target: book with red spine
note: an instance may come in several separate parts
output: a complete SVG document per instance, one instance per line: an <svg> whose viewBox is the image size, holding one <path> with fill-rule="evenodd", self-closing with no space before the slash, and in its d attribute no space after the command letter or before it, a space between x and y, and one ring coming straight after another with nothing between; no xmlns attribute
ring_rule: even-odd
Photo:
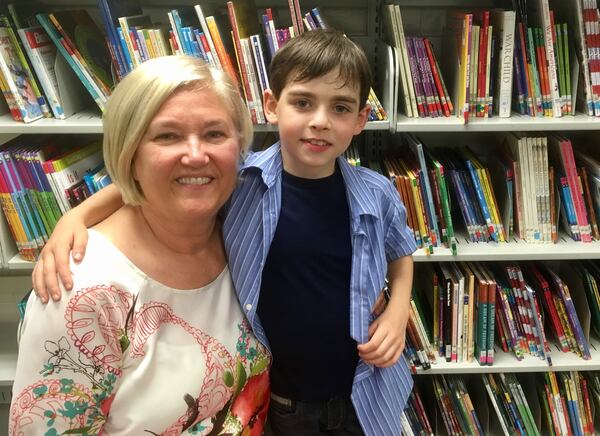
<svg viewBox="0 0 600 436"><path fill-rule="evenodd" d="M231 30L235 53L238 60L238 68L241 78L243 92L254 124L258 124L258 117L256 103L253 99L253 94L250 82L249 83L248 71L246 67L247 63L244 57L244 54L241 43L241 38L249 36L245 34L245 29L241 28L238 22L236 11L236 7L233 1L227 1L227 7L228 15L231 27ZM249 61L252 62L251 58Z"/></svg>

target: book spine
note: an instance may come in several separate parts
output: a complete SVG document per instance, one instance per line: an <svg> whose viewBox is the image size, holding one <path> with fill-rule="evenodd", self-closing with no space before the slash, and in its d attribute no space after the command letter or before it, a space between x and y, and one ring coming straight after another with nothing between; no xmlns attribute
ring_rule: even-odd
<svg viewBox="0 0 600 436"><path fill-rule="evenodd" d="M218 57L222 67L230 76L237 84L239 79L234 68L228 53L225 49L217 24L213 16L206 17L207 26L209 30L209 34L213 41L216 51Z"/></svg>
<svg viewBox="0 0 600 436"><path fill-rule="evenodd" d="M217 55L217 51L207 23L207 21L200 4L196 4L194 8L198 17L204 36L209 47L209 50L214 56L213 60L216 67L222 70L223 66L219 58Z"/></svg>

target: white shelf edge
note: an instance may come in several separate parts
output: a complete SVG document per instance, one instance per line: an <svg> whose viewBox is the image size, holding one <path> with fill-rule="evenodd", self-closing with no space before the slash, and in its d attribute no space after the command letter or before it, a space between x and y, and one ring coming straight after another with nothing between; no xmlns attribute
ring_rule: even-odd
<svg viewBox="0 0 600 436"><path fill-rule="evenodd" d="M396 129L397 132L488 132L515 131L554 131L577 130L595 130L600 129L600 117L594 117L581 114L556 118L544 117L531 117L513 113L510 118L502 118L495 116L491 118L469 118L469 122L465 124L456 116L432 118L411 118L398 114Z"/></svg>
<svg viewBox="0 0 600 436"><path fill-rule="evenodd" d="M590 243L585 243L571 240L565 236L558 244L536 244L515 240L509 243L477 243L467 242L465 238L459 238L457 255L452 255L450 249L443 247L434 247L434 254L426 254L423 249L418 249L413 255L413 261L418 262L463 261L519 261L532 260L536 261L555 260L600 259L600 241L594 241ZM7 270L28 272L32 271L34 263L22 259L19 253L7 261Z"/></svg>
<svg viewBox="0 0 600 436"><path fill-rule="evenodd" d="M478 364L474 358L472 362L447 362L440 357L436 356L438 362L431 365L431 369L425 370L417 368L417 375L454 374L500 373L503 372L518 373L556 371L587 371L600 369L600 344L596 339L592 338L590 344L591 359L586 360L572 352L564 353L560 351L553 344L552 361L552 366L540 358L528 355L519 361L512 352L504 353L496 344L494 364L490 366L483 366Z"/></svg>
<svg viewBox="0 0 600 436"><path fill-rule="evenodd" d="M42 134L46 133L89 134L95 134L102 133L102 119L100 113L92 109L88 109L75 114L64 120L60 120L52 118L46 119L40 119L28 124L14 121L9 114L0 115L0 132L8 134ZM365 125L365 130L390 130L390 122L386 120L384 121L370 121ZM270 124L259 124L254 126L254 132L277 132L277 126Z"/></svg>
<svg viewBox="0 0 600 436"><path fill-rule="evenodd" d="M588 243L573 240L567 236L561 235L560 240L557 244L547 243L529 243L516 239L508 243L474 243L469 241L464 237L458 237L457 255L453 255L450 249L443 247L434 247L433 254L426 254L423 249L419 249L413 255L414 262L459 261L490 261L559 260L590 259L600 259L600 241L595 241Z"/></svg>
<svg viewBox="0 0 600 436"><path fill-rule="evenodd" d="M0 130L4 133L31 134L56 133L82 134L87 133L102 133L102 121L100 113L96 110L92 109L87 109L73 115L67 119L61 120L50 118L40 119L28 124L14 121L9 114L0 116Z"/></svg>

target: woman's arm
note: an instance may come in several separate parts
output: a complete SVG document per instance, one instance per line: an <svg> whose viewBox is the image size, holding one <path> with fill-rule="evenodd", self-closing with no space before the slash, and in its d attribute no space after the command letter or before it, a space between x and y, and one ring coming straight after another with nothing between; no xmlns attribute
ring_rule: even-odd
<svg viewBox="0 0 600 436"><path fill-rule="evenodd" d="M83 259L87 243L87 227L91 227L112 214L122 206L122 199L119 190L113 185L109 185L86 200L81 204L68 212L59 220L48 242L43 249L32 274L33 288L42 302L46 303L50 294L55 301L60 300L61 294L58 281L60 280L66 290L70 290L72 286L72 276L69 266L69 254L72 253L73 258L78 264Z"/></svg>

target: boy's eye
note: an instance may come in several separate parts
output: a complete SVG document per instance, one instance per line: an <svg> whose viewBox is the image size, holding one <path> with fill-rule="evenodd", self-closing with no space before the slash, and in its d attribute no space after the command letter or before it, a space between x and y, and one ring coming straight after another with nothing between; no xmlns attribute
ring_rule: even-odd
<svg viewBox="0 0 600 436"><path fill-rule="evenodd" d="M350 108L344 105L336 105L334 109L336 113L344 113L351 112Z"/></svg>
<svg viewBox="0 0 600 436"><path fill-rule="evenodd" d="M301 100L296 100L293 105L300 109L304 109L309 107L310 106L310 102L309 101L304 99L299 99Z"/></svg>

